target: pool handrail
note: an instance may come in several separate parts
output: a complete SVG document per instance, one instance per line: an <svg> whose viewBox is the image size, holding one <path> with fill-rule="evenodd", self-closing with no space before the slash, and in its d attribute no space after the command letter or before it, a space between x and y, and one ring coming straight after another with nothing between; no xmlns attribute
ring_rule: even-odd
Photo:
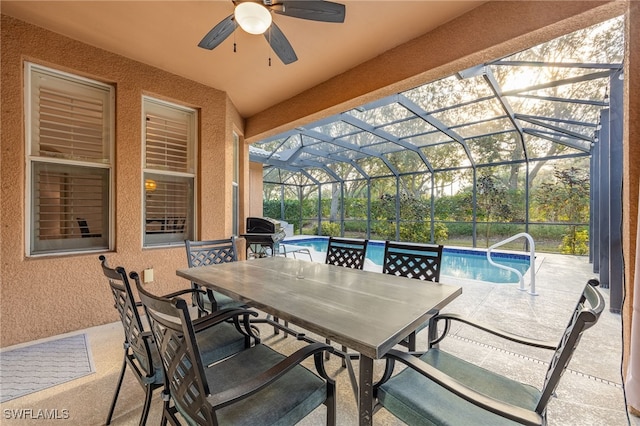
<svg viewBox="0 0 640 426"><path fill-rule="evenodd" d="M522 232L492 245L487 249L487 260L492 265L515 273L519 277L520 285L519 290L524 291L526 290L524 283L524 278L521 272L514 268L494 262L491 257L491 252L494 248L498 247L522 237L526 237L530 244L530 268L529 266L531 282L530 280L529 294L534 295L538 295L535 290L535 244L532 236L526 232Z"/></svg>

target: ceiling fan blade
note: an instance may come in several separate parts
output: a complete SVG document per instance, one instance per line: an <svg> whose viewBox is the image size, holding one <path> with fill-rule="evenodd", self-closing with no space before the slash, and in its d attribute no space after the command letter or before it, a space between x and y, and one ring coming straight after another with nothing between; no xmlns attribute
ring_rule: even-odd
<svg viewBox="0 0 640 426"><path fill-rule="evenodd" d="M205 49L212 50L225 40L236 28L236 23L234 19L234 15L232 14L226 18L219 23L210 30L199 43L198 46Z"/></svg>
<svg viewBox="0 0 640 426"><path fill-rule="evenodd" d="M273 21L268 31L264 33L264 35L273 50L285 65L297 61L297 56L293 48L284 34L276 24Z"/></svg>
<svg viewBox="0 0 640 426"><path fill-rule="evenodd" d="M342 4L326 1L318 1L314 0L304 1L285 1L282 1L282 8L273 8L274 12L280 14L293 17L317 21L341 23L345 20L346 7Z"/></svg>

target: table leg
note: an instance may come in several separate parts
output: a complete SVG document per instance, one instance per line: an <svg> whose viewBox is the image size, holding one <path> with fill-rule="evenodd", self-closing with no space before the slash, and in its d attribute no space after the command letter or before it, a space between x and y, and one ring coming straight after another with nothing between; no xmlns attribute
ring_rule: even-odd
<svg viewBox="0 0 640 426"><path fill-rule="evenodd" d="M353 367L351 360L352 358L350 354L346 353L344 355L344 362L345 362L354 395L356 404L359 404L359 392L358 383ZM353 358L359 359L358 354Z"/></svg>
<svg viewBox="0 0 640 426"><path fill-rule="evenodd" d="M416 351L416 333L414 330L408 337L408 343L407 347L409 352L413 352Z"/></svg>
<svg viewBox="0 0 640 426"><path fill-rule="evenodd" d="M359 409L359 426L372 426L373 410L373 359L361 354L359 362L359 399L358 403Z"/></svg>
<svg viewBox="0 0 640 426"><path fill-rule="evenodd" d="M438 331L433 319L439 312L438 310L434 310L429 312L433 314L432 315L429 320L428 333L428 349L434 348L438 348L439 346L438 344L432 345L432 342L436 341L436 340L438 336Z"/></svg>

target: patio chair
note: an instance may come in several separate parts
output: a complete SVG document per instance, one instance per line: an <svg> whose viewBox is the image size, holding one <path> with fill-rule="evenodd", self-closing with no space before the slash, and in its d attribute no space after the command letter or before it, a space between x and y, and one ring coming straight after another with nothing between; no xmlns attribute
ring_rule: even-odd
<svg viewBox="0 0 640 426"><path fill-rule="evenodd" d="M77 217L76 219L81 233L81 237L84 238L98 238L102 237L102 235L98 233L91 233L86 219L81 217Z"/></svg>
<svg viewBox="0 0 640 426"><path fill-rule="evenodd" d="M227 239L197 241L185 240L185 245L189 267L196 267L237 261L237 253L235 237ZM194 282L191 282L192 288L206 290L206 294L199 292L192 297L192 305L198 307L198 315L201 316L221 309L232 308L247 308L246 304L235 300L223 294L210 289L206 289ZM279 335L279 329L274 325L274 333ZM278 323L279 319L274 317L274 322ZM285 321L285 328L289 324Z"/></svg>
<svg viewBox="0 0 640 426"><path fill-rule="evenodd" d="M383 262L383 273L426 281L439 282L442 259L443 246L439 245L408 243L386 241ZM416 333L428 326L428 321L417 328L415 332L398 343L407 347L409 351L416 351Z"/></svg>
<svg viewBox="0 0 640 426"><path fill-rule="evenodd" d="M325 263L328 264L362 270L364 266L365 259L368 240L350 239L334 237L330 237L326 253ZM347 348L342 346L342 352L346 354ZM346 362L343 358L343 367L346 367ZM330 340L326 339L326 344L331 344ZM328 352L325 357L329 358Z"/></svg>
<svg viewBox="0 0 640 426"><path fill-rule="evenodd" d="M408 243L386 241L383 262L383 273L417 279L435 282L439 282L442 258L443 246L439 245Z"/></svg>
<svg viewBox="0 0 640 426"><path fill-rule="evenodd" d="M190 425L262 425L273 424L294 425L322 404L327 406L327 425L334 425L336 412L335 399L335 382L327 375L322 358L323 352L333 350L329 346L319 343L307 345L287 357L262 344L258 344L223 360L206 369L199 350L200 342L196 339L187 304L182 298L169 299L152 295L143 288L137 275L132 272L131 277L135 281L143 304L152 324L152 329L158 346L173 404L165 404L163 419L179 425L178 412ZM301 365L302 361L313 356L317 375Z"/></svg>
<svg viewBox="0 0 640 426"><path fill-rule="evenodd" d="M586 285L559 343L539 341L518 336L476 323L455 314L442 314L430 319L429 350L420 356L392 349L386 354L386 368L380 381L374 387L374 394L378 404L376 408L383 407L407 424L453 425L474 424L496 425L501 424L516 424L539 425L546 424L546 413L547 405L584 331L596 323L605 305L604 299L596 288L598 281L593 279ZM452 321L458 321L507 340L529 346L556 351L550 361L542 389L519 382L470 363L439 349L437 345L446 337ZM392 377L395 360L407 366L404 370ZM444 321L444 329L438 337L436 325Z"/></svg>
<svg viewBox="0 0 640 426"><path fill-rule="evenodd" d="M197 241L185 240L185 245L189 267L196 267L237 261L237 251L235 237L215 240ZM246 305L227 296L221 293L209 290L206 294L200 293L195 293L192 301L194 306L198 306L200 316L207 313L211 313L220 309L246 307ZM192 282L192 288L197 289L202 288L197 283Z"/></svg>
<svg viewBox="0 0 640 426"><path fill-rule="evenodd" d="M330 237L329 240L326 255L325 263L328 264L363 270L364 265L367 245L368 240L350 239L334 237Z"/></svg>
<svg viewBox="0 0 640 426"><path fill-rule="evenodd" d="M108 267L106 257L102 255L99 257L105 277L107 277L124 330L124 358L120 374L107 419L106 424L110 425L127 366L145 390L146 396L139 424L144 425L147 419L153 392L164 385L164 377L159 355L150 331L145 330L137 308L142 306L140 302L136 302L125 269L121 267L112 268ZM247 326L251 312L244 310L228 310L198 319L193 324L202 351L202 359L207 365L248 348L253 341L258 342L259 338L252 334L251 328ZM193 292L192 288L167 295L166 298ZM236 320L235 324L224 323L219 324L221 318L225 320L232 317ZM243 319L241 324L238 318L241 314Z"/></svg>

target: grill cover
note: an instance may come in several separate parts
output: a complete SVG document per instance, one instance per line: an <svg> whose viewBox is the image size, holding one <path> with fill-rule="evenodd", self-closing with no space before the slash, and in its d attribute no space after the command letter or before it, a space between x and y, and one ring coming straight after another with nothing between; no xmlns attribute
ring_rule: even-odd
<svg viewBox="0 0 640 426"><path fill-rule="evenodd" d="M264 217L248 217L246 225L246 232L251 233L274 234L279 233L282 231L280 222L270 218Z"/></svg>

